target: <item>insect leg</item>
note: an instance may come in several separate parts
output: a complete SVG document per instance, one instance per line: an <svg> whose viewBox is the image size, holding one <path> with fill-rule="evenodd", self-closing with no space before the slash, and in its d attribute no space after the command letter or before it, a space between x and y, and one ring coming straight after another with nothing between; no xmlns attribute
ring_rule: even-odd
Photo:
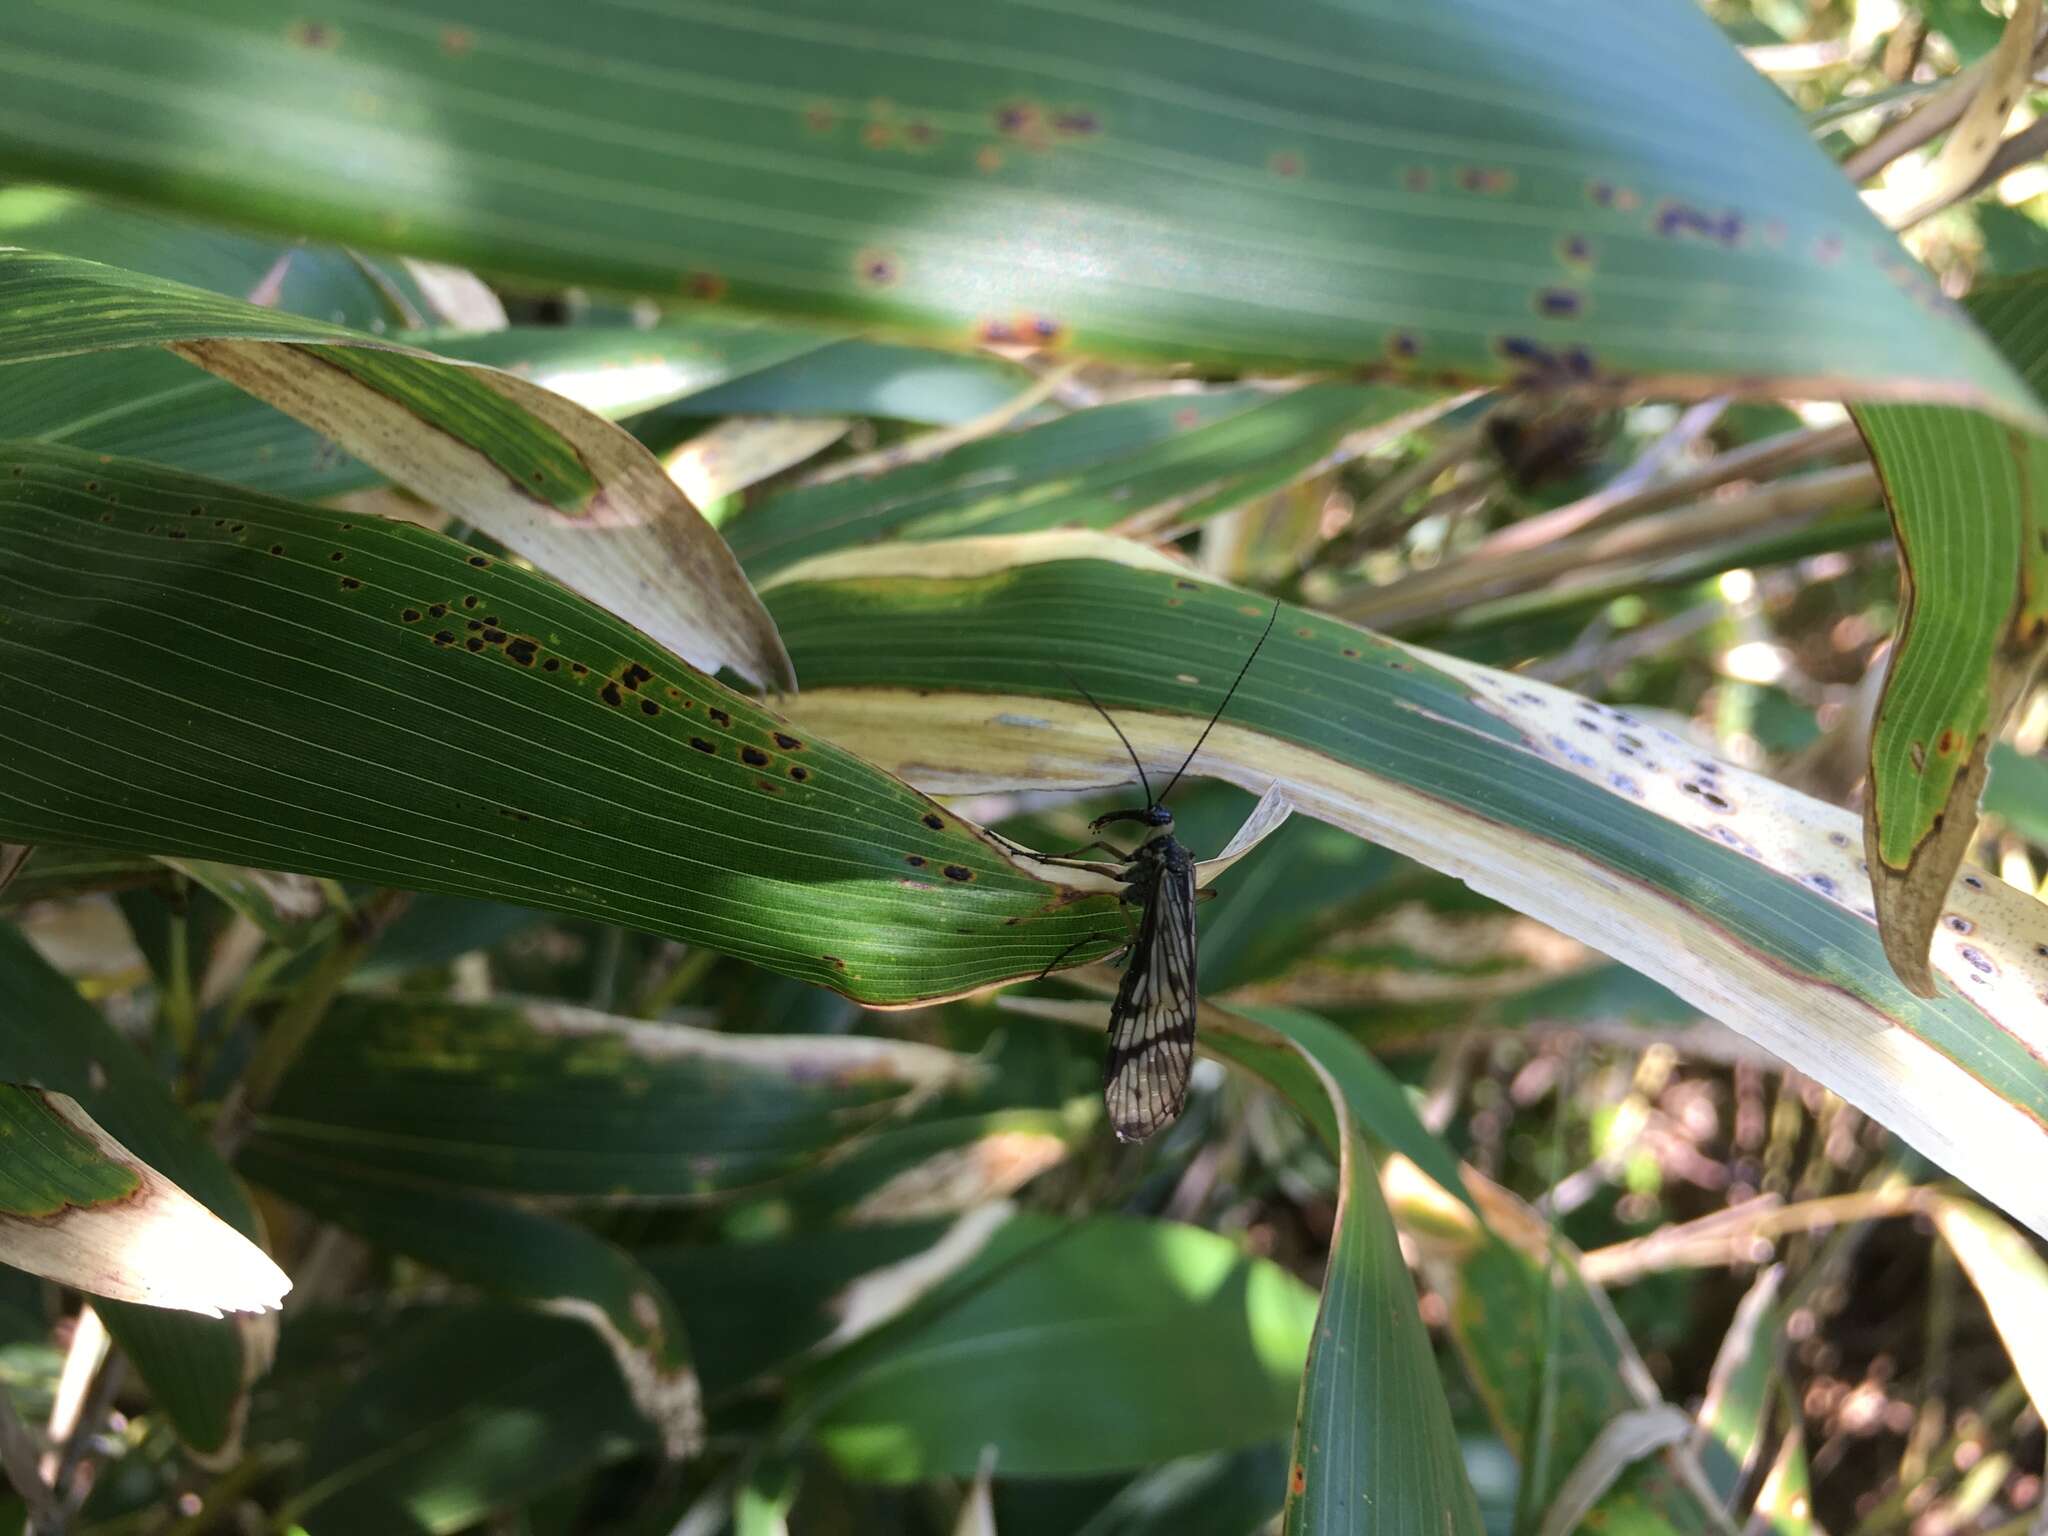
<svg viewBox="0 0 2048 1536"><path fill-rule="evenodd" d="M1038 854L1034 856L1042 860L1070 859L1084 853L1099 849L1108 853L1120 863L1129 863L1133 857L1130 853L1117 848L1103 840L1098 839L1074 849L1055 854Z"/></svg>

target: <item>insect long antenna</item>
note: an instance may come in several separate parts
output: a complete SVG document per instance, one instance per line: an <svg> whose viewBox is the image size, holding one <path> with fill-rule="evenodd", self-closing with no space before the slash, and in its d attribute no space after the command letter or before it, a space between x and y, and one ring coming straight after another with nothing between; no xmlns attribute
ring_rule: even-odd
<svg viewBox="0 0 2048 1536"><path fill-rule="evenodd" d="M1280 604L1276 601L1265 628L1226 694L1187 756L1159 798L1162 804L1200 750L1214 726L1227 708L1238 687L1262 648L1276 621Z"/></svg>
<svg viewBox="0 0 2048 1536"><path fill-rule="evenodd" d="M1113 718L1071 671L1063 667L1060 669L1072 686L1080 692L1110 726L1124 746L1139 776L1146 793L1148 807L1157 803L1151 793L1148 779L1142 765L1127 738Z"/></svg>

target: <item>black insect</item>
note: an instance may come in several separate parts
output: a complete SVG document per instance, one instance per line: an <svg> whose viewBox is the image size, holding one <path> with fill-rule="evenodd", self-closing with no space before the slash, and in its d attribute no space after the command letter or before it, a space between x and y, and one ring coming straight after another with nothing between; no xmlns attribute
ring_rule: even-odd
<svg viewBox="0 0 2048 1536"><path fill-rule="evenodd" d="M1216 711L1163 792L1154 796L1142 763L1117 723L1078 679L1069 680L1107 722L1129 754L1147 796L1146 805L1109 812L1091 821L1091 833L1121 822L1134 822L1144 829L1141 842L1128 852L1100 839L1049 862L1075 862L1073 855L1101 849L1117 860L1113 874L1125 884L1121 900L1138 908L1137 927L1123 952L1129 959L1111 1013L1102 1077L1105 1106L1119 1141L1141 1142L1173 1122L1183 1110L1192 1065L1197 1015L1196 885L1193 857L1174 835L1174 818L1164 803L1222 715L1271 632L1279 604Z"/></svg>

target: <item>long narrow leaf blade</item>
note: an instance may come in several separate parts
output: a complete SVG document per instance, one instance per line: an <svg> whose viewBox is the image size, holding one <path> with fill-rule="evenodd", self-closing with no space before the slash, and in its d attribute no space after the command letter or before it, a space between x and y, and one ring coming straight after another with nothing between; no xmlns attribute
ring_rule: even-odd
<svg viewBox="0 0 2048 1536"><path fill-rule="evenodd" d="M395 0L365 0L293 21L252 0L212 0L197 16L132 0L46 0L17 17L0 71L0 167L284 229L532 276L910 328L957 343L1018 340L1171 361L1315 367L1379 364L1493 379L1533 372L1711 389L1730 376L1775 392L1964 399L2039 419L1993 353L1947 310L1783 101L1688 0L1611 0L1529 14L1478 0L1392 10L1354 0L1247 16L1232 6L1009 0L963 8L916 0L685 7L639 0L429 16Z"/></svg>
<svg viewBox="0 0 2048 1536"><path fill-rule="evenodd" d="M9 774L0 784L0 840L82 844L305 872L569 911L701 943L880 1004L915 1002L1042 969L1078 938L1120 930L1113 902L1027 875L967 825L901 783L665 655L643 635L554 583L415 527L311 510L183 475L42 446L0 450L0 729L10 740Z"/></svg>
<svg viewBox="0 0 2048 1536"><path fill-rule="evenodd" d="M1879 942L1853 816L1711 758L1620 711L1295 610L1286 610L1195 768L1262 793L1277 783L1300 809L1435 866L1637 968L1823 1081L2036 1228L2048 1233L2048 1195L2029 1173L2043 1152L2048 1086L2037 1052L2048 908L1999 882L1959 883L1934 961L1946 984L1936 1000L1918 1000L1895 977ZM1062 535L871 550L790 568L766 595L813 687L796 703L801 719L935 789L1101 786L1130 776L1120 744L1057 669L1062 662L1112 711L1143 760L1171 774L1258 637L1271 605L1208 583L1141 548L1090 536Z"/></svg>

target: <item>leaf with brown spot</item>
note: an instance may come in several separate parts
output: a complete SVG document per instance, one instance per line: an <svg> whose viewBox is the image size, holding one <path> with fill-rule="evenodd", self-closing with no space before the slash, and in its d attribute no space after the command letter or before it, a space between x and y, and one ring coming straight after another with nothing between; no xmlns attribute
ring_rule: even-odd
<svg viewBox="0 0 2048 1536"><path fill-rule="evenodd" d="M2048 906L1998 881L1953 894L1975 931L1939 936L1933 965L1951 984L1927 1002L1902 987L1879 942L1851 814L1699 753L1650 723L1521 677L1375 637L1323 616L1288 608L1189 772L1263 792L1278 785L1293 808L1424 862L1634 967L1820 1080L2041 1231L2048 1231L2048 1193L2029 1172L2048 1151L2048 1085L2035 1052ZM793 567L763 590L810 686L789 706L793 718L940 793L1103 788L1135 779L1122 744L1047 658L1044 635L1061 635L1060 659L1114 715L1156 785L1177 768L1256 639L1268 607L1212 585L1171 611L1152 599L1193 573L1149 548L1098 535L1056 534L865 549ZM1345 659L1345 647L1404 658L1399 669Z"/></svg>
<svg viewBox="0 0 2048 1536"><path fill-rule="evenodd" d="M318 430L394 480L478 527L709 671L726 666L764 686L787 690L795 681L773 626L722 539L635 439L597 414L513 373L453 362L418 349L97 263L0 249L0 363L27 362L93 350L157 345L237 385Z"/></svg>
<svg viewBox="0 0 2048 1536"><path fill-rule="evenodd" d="M1974 837L1990 749L2048 647L2048 439L1955 407L1860 407L1855 414L1879 471L1902 560L1899 629L1871 738L1865 841L1887 955L1901 979L1922 996L1932 996L1936 983L1928 959L1931 936ZM2037 392L2048 386L2048 279L2038 275L1990 285L1971 297L1968 308Z"/></svg>

